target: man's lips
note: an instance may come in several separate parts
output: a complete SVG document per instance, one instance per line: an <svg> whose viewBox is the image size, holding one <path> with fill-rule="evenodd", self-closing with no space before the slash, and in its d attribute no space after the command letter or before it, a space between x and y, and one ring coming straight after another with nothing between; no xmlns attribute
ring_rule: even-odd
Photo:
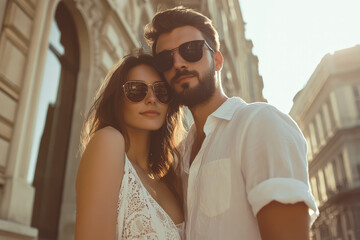
<svg viewBox="0 0 360 240"><path fill-rule="evenodd" d="M184 75L180 76L180 77L176 79L175 83L178 84L180 84L188 79L192 78L193 77L195 76L193 75Z"/></svg>
<svg viewBox="0 0 360 240"><path fill-rule="evenodd" d="M160 113L154 110L150 110L148 111L140 112L141 115L149 117L156 117L160 115Z"/></svg>
<svg viewBox="0 0 360 240"><path fill-rule="evenodd" d="M183 81L190 78L195 77L199 78L199 73L197 71L193 70L192 71L185 69L186 70L178 71L176 72L174 77L170 81L172 85L178 84Z"/></svg>

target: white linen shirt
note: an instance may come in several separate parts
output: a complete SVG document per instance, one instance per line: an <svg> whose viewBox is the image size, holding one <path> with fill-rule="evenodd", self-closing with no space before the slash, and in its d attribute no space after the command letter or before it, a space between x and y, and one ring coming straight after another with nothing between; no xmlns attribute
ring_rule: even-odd
<svg viewBox="0 0 360 240"><path fill-rule="evenodd" d="M198 153L190 167L189 163L192 146L196 130L194 124L190 129L188 136L184 143L183 164L182 176L184 185L186 228L186 240L237 239L255 240L261 239L256 218L256 215L262 207L274 200L283 203L305 202L311 210L309 211L313 221L318 214L318 210L310 190L306 154L307 149L305 139L295 122L287 115L279 111L274 107L265 103L246 104L241 98L230 98L208 117L204 127L206 136Z"/></svg>

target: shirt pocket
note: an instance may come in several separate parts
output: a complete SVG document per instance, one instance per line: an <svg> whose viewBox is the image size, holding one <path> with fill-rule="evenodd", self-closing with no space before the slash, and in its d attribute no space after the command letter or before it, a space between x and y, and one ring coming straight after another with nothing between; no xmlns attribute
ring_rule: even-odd
<svg viewBox="0 0 360 240"><path fill-rule="evenodd" d="M224 212L229 209L230 205L231 185L231 164L230 159L226 158L209 162L202 166L201 171L201 177L199 187L199 201L200 209L203 214L208 217L214 217Z"/></svg>

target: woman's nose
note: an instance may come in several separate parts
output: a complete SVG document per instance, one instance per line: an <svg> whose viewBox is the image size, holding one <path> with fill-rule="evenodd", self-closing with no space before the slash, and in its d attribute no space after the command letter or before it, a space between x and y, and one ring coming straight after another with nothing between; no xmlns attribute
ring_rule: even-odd
<svg viewBox="0 0 360 240"><path fill-rule="evenodd" d="M150 103L154 103L158 100L157 99L154 92L152 87L148 86L148 89L147 94L145 98L145 103L150 104Z"/></svg>

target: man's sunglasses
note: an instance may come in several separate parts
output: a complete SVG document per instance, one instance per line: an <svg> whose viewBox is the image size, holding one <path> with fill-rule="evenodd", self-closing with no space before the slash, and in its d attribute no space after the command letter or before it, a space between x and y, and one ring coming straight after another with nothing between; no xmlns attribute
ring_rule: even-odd
<svg viewBox="0 0 360 240"><path fill-rule="evenodd" d="M165 50L155 55L155 59L154 60L156 69L161 72L165 72L171 69L174 63L173 58L174 52L178 49L179 54L180 54L183 59L189 62L196 62L198 61L202 58L203 54L203 48L204 44L206 45L211 52L216 53L215 52L208 44L205 40L196 40L192 41L186 42L176 48L169 50Z"/></svg>
<svg viewBox="0 0 360 240"><path fill-rule="evenodd" d="M152 90L158 100L162 103L168 103L170 100L170 91L168 86L166 82L162 81L158 81L153 83L154 84L146 84L145 82L138 80L130 80L132 81L127 81L123 86L124 93L127 98L131 101L136 103L142 101L146 97L149 87L153 89Z"/></svg>

